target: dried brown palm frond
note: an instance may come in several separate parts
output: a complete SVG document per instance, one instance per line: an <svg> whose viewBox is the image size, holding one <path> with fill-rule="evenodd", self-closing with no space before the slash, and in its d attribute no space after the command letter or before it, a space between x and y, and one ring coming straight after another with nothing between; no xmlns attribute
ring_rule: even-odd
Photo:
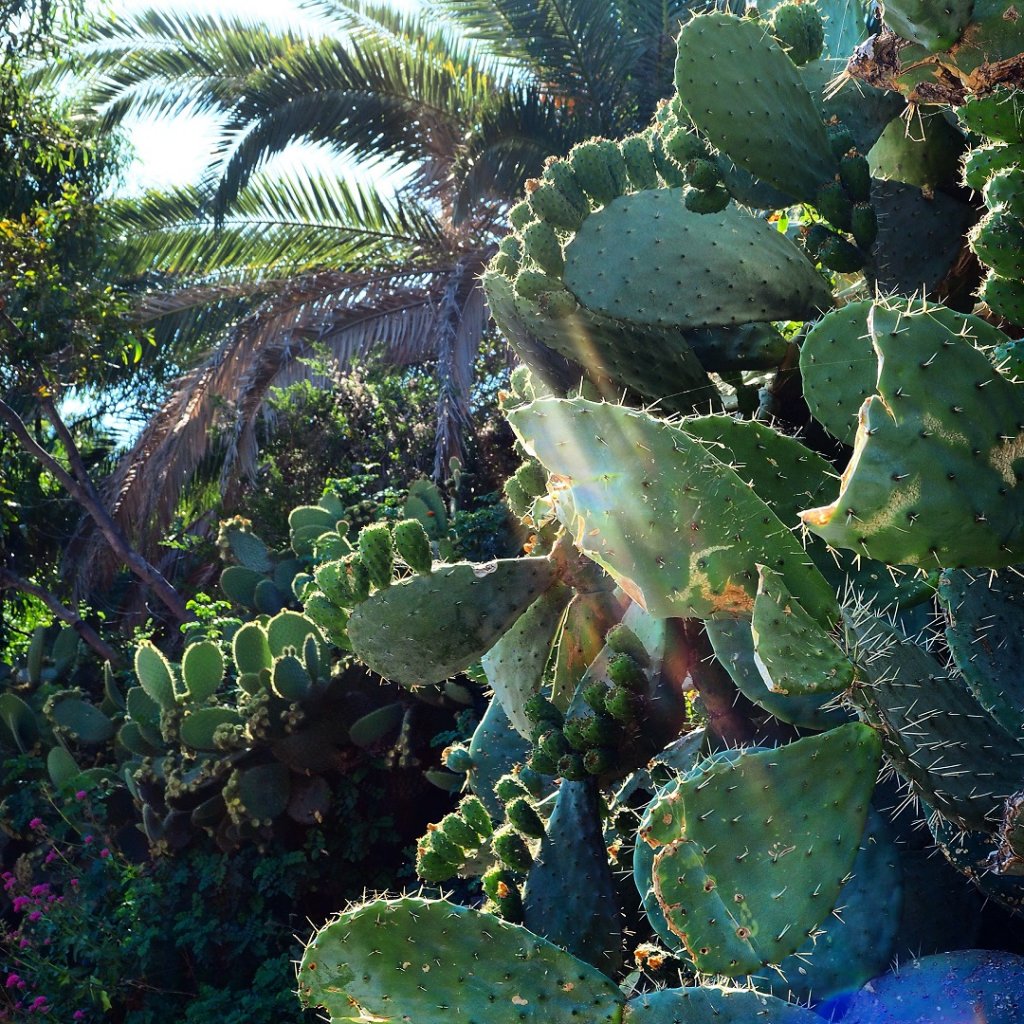
<svg viewBox="0 0 1024 1024"><path fill-rule="evenodd" d="M221 492L230 495L258 470L257 425L271 390L323 374L313 356L329 355L341 370L374 350L388 363L399 366L439 359L444 399L438 407L439 458L444 466L452 455L461 455L460 434L469 421L469 396L473 365L488 319L478 277L492 250L488 248L464 257L454 273L432 275L422 269L389 275L328 272L305 275L282 282L279 292L236 327L200 365L178 378L169 396L106 483L103 493L113 516L138 550L151 558L160 557L159 543L186 486L217 443L222 461ZM109 584L120 564L88 521L83 522L68 552L67 564L73 572L76 595L83 596Z"/></svg>

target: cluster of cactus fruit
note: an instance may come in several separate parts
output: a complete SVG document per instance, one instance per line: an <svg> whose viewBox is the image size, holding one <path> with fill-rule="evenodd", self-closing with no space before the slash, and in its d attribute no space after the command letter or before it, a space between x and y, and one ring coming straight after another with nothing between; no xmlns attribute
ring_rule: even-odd
<svg viewBox="0 0 1024 1024"><path fill-rule="evenodd" d="M312 938L299 969L299 997L338 1020L680 1022L753 1021L911 1024L1024 1020L1024 965L1013 919L1024 907L1024 583L1024 389L1021 359L1024 204L1020 204L1024 20L1009 0L953 2L823 0L690 16L679 34L676 90L644 133L617 142L595 139L548 163L517 206L484 283L494 318L520 359L504 406L525 462L505 486L509 506L531 534L527 556L481 564L434 561L341 593L316 579L354 654L387 679L415 688L482 672L494 696L470 743L446 751L447 768L472 792L420 840L416 867L424 882L482 894L468 905L417 892L350 906Z"/></svg>

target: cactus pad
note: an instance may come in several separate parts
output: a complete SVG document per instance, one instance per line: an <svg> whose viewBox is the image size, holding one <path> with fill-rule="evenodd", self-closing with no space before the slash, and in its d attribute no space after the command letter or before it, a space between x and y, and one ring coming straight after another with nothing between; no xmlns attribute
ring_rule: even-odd
<svg viewBox="0 0 1024 1024"><path fill-rule="evenodd" d="M846 689L853 680L854 672L853 666L827 631L810 617L788 591L778 573L759 565L760 582L752 613L752 632L756 661L763 680L770 690L790 695L809 695L834 694Z"/></svg>
<svg viewBox="0 0 1024 1024"><path fill-rule="evenodd" d="M716 13L693 18L680 32L675 76L679 98L697 127L739 166L798 200L813 203L820 187L833 180L839 169L819 111L792 61L759 22Z"/></svg>
<svg viewBox="0 0 1024 1024"><path fill-rule="evenodd" d="M831 296L824 281L794 244L768 224L732 207L717 213L699 214L685 209L680 189L658 189L622 196L587 219L566 248L565 284L584 306L625 322L686 329L742 324L754 321L806 319L831 306Z"/></svg>
<svg viewBox="0 0 1024 1024"><path fill-rule="evenodd" d="M737 976L783 960L802 945L835 905L844 879L854 862L874 786L881 750L877 736L865 726L852 723L781 748L708 759L652 803L638 837L656 849L653 867L654 888L670 929L678 935L699 971Z"/></svg>
<svg viewBox="0 0 1024 1024"><path fill-rule="evenodd" d="M756 589L756 563L770 564L785 577L792 592L816 619L832 616L834 595L793 535L730 467L718 461L705 446L678 428L645 414L610 404L544 399L510 412L509 420L521 442L548 469L557 513L583 552L607 570L627 593L655 617L749 615Z"/></svg>
<svg viewBox="0 0 1024 1024"><path fill-rule="evenodd" d="M968 565L1006 566L1024 556L1023 493L1018 485L1024 474L1024 390L1002 378L970 341L927 312L875 305L868 315L868 330L880 363L876 391L862 406L853 456L842 478L839 497L830 505L801 513L808 528L831 544L895 564L953 567Z"/></svg>
<svg viewBox="0 0 1024 1024"><path fill-rule="evenodd" d="M662 989L635 997L627 1003L622 1024L729 1024L806 1024L820 1024L821 1018L808 1009L790 1004L773 996L745 989L731 989L709 986Z"/></svg>
<svg viewBox="0 0 1024 1024"><path fill-rule="evenodd" d="M989 1024L1016 1024L1024 1018L1024 958L1009 953L987 950L961 950L954 952L934 955L902 964L896 971L874 979L849 1001L842 1018L843 1024L961 1024L968 1021Z"/></svg>
<svg viewBox="0 0 1024 1024"><path fill-rule="evenodd" d="M352 610L347 631L355 653L374 671L405 686L420 686L440 682L477 661L551 584L555 574L552 566L545 558L521 558L478 564L465 562L437 567L433 573L403 580L375 594Z"/></svg>
<svg viewBox="0 0 1024 1024"><path fill-rule="evenodd" d="M501 702L515 729L525 738L531 735L533 726L525 712L526 701L540 689L556 635L573 592L568 586L557 583L539 597L481 659L488 682Z"/></svg>
<svg viewBox="0 0 1024 1024"><path fill-rule="evenodd" d="M998 576L948 570L941 575L938 596L947 614L946 640L956 666L973 695L987 712L992 715L1009 734L1024 741L1024 695L1020 667L1024 661L1024 587L1016 572L1006 572Z"/></svg>
<svg viewBox="0 0 1024 1024"><path fill-rule="evenodd" d="M924 649L903 639L888 623L867 614L858 614L848 621L848 646L865 682L851 691L851 697L866 719L879 730L887 756L917 794L947 818L966 829L986 830L1000 817L1004 800L1018 788L1024 757L1024 749L977 702L961 678L951 677Z"/></svg>
<svg viewBox="0 0 1024 1024"><path fill-rule="evenodd" d="M402 1019L424 1024L515 1024L580 1019L596 1024L620 1024L624 1000L617 986L600 972L520 926L505 922L490 914L440 900L406 897L393 900L378 900L348 910L318 932L304 952L299 971L299 996L304 1005L325 1007L335 1021Z"/></svg>

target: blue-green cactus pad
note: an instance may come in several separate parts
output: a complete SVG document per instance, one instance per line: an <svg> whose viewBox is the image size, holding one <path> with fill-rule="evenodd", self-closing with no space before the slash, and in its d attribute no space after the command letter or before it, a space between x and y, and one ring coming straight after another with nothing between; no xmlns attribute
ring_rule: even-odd
<svg viewBox="0 0 1024 1024"><path fill-rule="evenodd" d="M849 618L847 646L862 675L863 683L851 689L851 697L867 721L878 729L888 758L920 797L963 828L987 830L1001 817L1003 801L1020 787L1024 750L978 703L962 679L950 675L923 647L905 640L890 624L870 614L858 614Z"/></svg>
<svg viewBox="0 0 1024 1024"><path fill-rule="evenodd" d="M829 695L787 695L770 690L765 683L756 662L750 621L739 619L706 622L705 628L718 660L726 670L739 691L749 700L783 722L810 729L825 729L841 724L850 716L838 707Z"/></svg>
<svg viewBox="0 0 1024 1024"><path fill-rule="evenodd" d="M893 972L874 979L854 996L842 1019L843 1024L996 1024L1017 1024L1024 1019L1024 958L1010 953L988 950L962 950L909 961Z"/></svg>
<svg viewBox="0 0 1024 1024"><path fill-rule="evenodd" d="M834 594L791 532L733 469L716 459L704 445L673 425L625 407L587 401L543 399L512 411L508 418L522 444L545 465L558 517L564 523L580 549L610 573L622 589L655 617L736 617L750 614L757 585L756 563L769 564L784 576L791 591L814 618L830 622L835 610Z"/></svg>
<svg viewBox="0 0 1024 1024"><path fill-rule="evenodd" d="M597 786L594 779L561 782L539 851L529 872L524 892L524 925L612 976L622 963L621 917L603 831Z"/></svg>
<svg viewBox="0 0 1024 1024"><path fill-rule="evenodd" d="M802 946L834 907L858 851L881 754L881 745L873 730L852 722L834 730L775 749L708 759L653 800L637 839L654 847L653 886L669 928L679 937L698 971L733 976L750 973L767 964L777 964Z"/></svg>
<svg viewBox="0 0 1024 1024"><path fill-rule="evenodd" d="M524 928L488 914L444 901L406 897L367 903L344 912L317 933L304 952L299 970L299 996L304 1005L325 1007L333 1022L378 1020L411 1021L420 1024L548 1024L553 1021L585 1021L589 1024L620 1024L624 999L617 986L605 975Z"/></svg>
<svg viewBox="0 0 1024 1024"><path fill-rule="evenodd" d="M777 971L766 972L751 979L758 989L792 999L821 1001L839 993L852 991L887 967L891 962L903 904L903 872L900 855L890 827L881 815L871 809L851 872L853 877L843 886L836 910L820 926L820 933L780 964Z"/></svg>
<svg viewBox="0 0 1024 1024"><path fill-rule="evenodd" d="M1024 584L1017 569L998 574L949 571L942 573L937 594L946 612L949 623L945 632L948 647L957 667L974 696L986 711L992 715L1009 734L1024 742L1024 680L1020 671L1024 662Z"/></svg>
<svg viewBox="0 0 1024 1024"><path fill-rule="evenodd" d="M803 253L772 226L734 207L710 214L693 213L683 205L681 189L657 189L622 196L587 219L566 248L565 284L583 305L621 321L683 330L767 321L810 319L833 304L827 285Z"/></svg>

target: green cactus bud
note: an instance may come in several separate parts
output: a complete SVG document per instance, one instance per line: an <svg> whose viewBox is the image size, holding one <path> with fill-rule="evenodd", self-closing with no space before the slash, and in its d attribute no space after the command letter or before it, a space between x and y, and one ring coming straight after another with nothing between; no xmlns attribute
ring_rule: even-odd
<svg viewBox="0 0 1024 1024"><path fill-rule="evenodd" d="M596 681L587 685L583 690L581 694L583 701L593 710L600 713L604 711L605 705L605 700L608 693L608 688L601 682Z"/></svg>
<svg viewBox="0 0 1024 1024"><path fill-rule="evenodd" d="M490 816L481 801L476 797L471 795L464 798L459 807L457 812L482 839L488 839L493 833L493 824Z"/></svg>
<svg viewBox="0 0 1024 1024"><path fill-rule="evenodd" d="M828 125L828 137L831 149L836 158L840 159L856 148L856 143L853 135L846 126L839 122Z"/></svg>
<svg viewBox="0 0 1024 1024"><path fill-rule="evenodd" d="M524 267L517 275L514 282L514 287L517 294L523 298L530 299L536 299L548 292L554 292L564 290L561 282L548 274L529 267Z"/></svg>
<svg viewBox="0 0 1024 1024"><path fill-rule="evenodd" d="M528 497L533 498L545 494L547 490L547 475L537 460L529 460L521 465L515 472L514 477Z"/></svg>
<svg viewBox="0 0 1024 1024"><path fill-rule="evenodd" d="M613 745L621 730L613 719L604 714L596 714L592 716L584 716L581 720L583 724L583 738L586 747L590 749Z"/></svg>
<svg viewBox="0 0 1024 1024"><path fill-rule="evenodd" d="M421 842L428 849L433 851L440 857L452 864L461 865L465 855L464 849L458 844L437 825L430 825L424 838Z"/></svg>
<svg viewBox="0 0 1024 1024"><path fill-rule="evenodd" d="M433 850L425 848L417 853L415 868L416 874L421 878L430 883L441 883L454 877L458 872L458 865L447 861Z"/></svg>
<svg viewBox="0 0 1024 1024"><path fill-rule="evenodd" d="M539 750L535 749L530 755L528 762L529 769L535 773L542 776L554 776L558 774L558 763L556 759L550 757Z"/></svg>
<svg viewBox="0 0 1024 1024"><path fill-rule="evenodd" d="M536 693L526 700L524 707L524 713L529 720L536 724L549 723L557 727L561 727L564 717L561 711L547 698L542 694Z"/></svg>
<svg viewBox="0 0 1024 1024"><path fill-rule="evenodd" d="M609 629L605 637L605 642L612 652L619 654L629 654L641 667L645 668L650 665L649 655L641 640L631 628L623 623L617 623Z"/></svg>
<svg viewBox="0 0 1024 1024"><path fill-rule="evenodd" d="M877 239L878 229L877 217L873 208L869 203L856 203L851 214L851 230L858 247L865 251L870 251Z"/></svg>
<svg viewBox="0 0 1024 1024"><path fill-rule="evenodd" d="M528 224L535 219L535 214L528 201L521 201L510 208L508 216L510 225L516 231L520 231Z"/></svg>
<svg viewBox="0 0 1024 1024"><path fill-rule="evenodd" d="M704 158L696 158L688 163L684 169L687 175L688 183L694 188L704 191L709 191L722 184L722 174L717 164L712 160Z"/></svg>
<svg viewBox="0 0 1024 1024"><path fill-rule="evenodd" d="M852 223L852 216L853 202L841 182L833 180L820 188L817 193L814 205L824 218L835 227L845 231L850 230Z"/></svg>
<svg viewBox="0 0 1024 1024"><path fill-rule="evenodd" d="M395 546L399 554L416 573L430 574L432 566L432 555L429 538L421 522L416 519L405 519L395 525L393 534Z"/></svg>
<svg viewBox="0 0 1024 1024"><path fill-rule="evenodd" d="M540 735L537 742L537 747L540 752L556 760L560 757L569 752L569 745L563 733L558 729L549 729Z"/></svg>
<svg viewBox="0 0 1024 1024"><path fill-rule="evenodd" d="M388 524L381 522L362 527L357 542L359 555L368 572L372 584L381 590L391 586L393 571L393 554L391 533Z"/></svg>
<svg viewBox="0 0 1024 1024"><path fill-rule="evenodd" d="M329 600L340 608L352 608L355 600L347 563L341 560L336 560L323 563L315 568L313 576L317 586Z"/></svg>
<svg viewBox="0 0 1024 1024"><path fill-rule="evenodd" d="M523 917L523 907L522 896L513 874L506 869L495 867L486 872L482 878L482 885L496 913L506 921L521 922Z"/></svg>
<svg viewBox="0 0 1024 1024"><path fill-rule="evenodd" d="M521 233L523 247L527 256L545 272L555 278L560 278L564 271L564 259L560 243L553 227L547 221L537 220L526 226Z"/></svg>
<svg viewBox="0 0 1024 1024"><path fill-rule="evenodd" d="M521 834L510 825L507 824L496 830L492 838L492 848L495 855L505 866L512 870L525 874L529 872L533 859L527 844Z"/></svg>
<svg viewBox="0 0 1024 1024"><path fill-rule="evenodd" d="M612 682L635 692L643 692L647 686L647 679L640 667L632 656L628 654L620 654L612 658L608 666L608 676Z"/></svg>
<svg viewBox="0 0 1024 1024"><path fill-rule="evenodd" d="M545 833L544 824L533 805L528 796L518 796L509 802L506 807L506 814L509 822L524 835L540 839Z"/></svg>
<svg viewBox="0 0 1024 1024"><path fill-rule="evenodd" d="M605 206L625 191L624 184L620 187L609 164L607 152L601 146L601 140L593 140L574 146L569 155L570 166L583 189L598 206ZM616 147L616 154L622 166L622 177L625 178L625 164Z"/></svg>
<svg viewBox="0 0 1024 1024"><path fill-rule="evenodd" d="M657 187L657 170L648 138L644 135L637 135L626 138L619 144L631 183L637 189L649 189Z"/></svg>
<svg viewBox="0 0 1024 1024"><path fill-rule="evenodd" d="M464 851L475 849L481 845L481 838L463 818L454 812L444 816L438 824L438 830L444 834L454 845Z"/></svg>
<svg viewBox="0 0 1024 1024"><path fill-rule="evenodd" d="M504 495L510 512L518 518L522 519L529 514L533 503L531 499L514 475L506 480L503 486Z"/></svg>
<svg viewBox="0 0 1024 1024"><path fill-rule="evenodd" d="M507 803L519 797L529 797L530 793L514 773L507 773L497 780L494 786L495 794L503 803Z"/></svg>
<svg viewBox="0 0 1024 1024"><path fill-rule="evenodd" d="M685 208L692 212L700 214L713 214L721 212L728 206L731 196L727 189L720 185L707 191L691 188L685 191L683 199Z"/></svg>
<svg viewBox="0 0 1024 1024"><path fill-rule="evenodd" d="M710 155L710 151L706 143L695 133L685 128L680 127L675 129L666 135L662 135L666 154L681 167L685 167L692 162L700 159L707 160Z"/></svg>
<svg viewBox="0 0 1024 1024"><path fill-rule="evenodd" d="M582 754L572 752L560 757L557 763L558 769L558 773L564 779L570 781L581 781L586 778L588 774L584 766Z"/></svg>
<svg viewBox="0 0 1024 1024"><path fill-rule="evenodd" d="M852 273L863 268L865 260L864 254L856 247L840 236L836 235L824 242L818 257L823 267L841 273Z"/></svg>
<svg viewBox="0 0 1024 1024"><path fill-rule="evenodd" d="M522 256L522 247L519 239L509 234L499 242L498 250L490 266L494 270L513 280L521 268ZM529 214L532 218L532 210Z"/></svg>
<svg viewBox="0 0 1024 1024"><path fill-rule="evenodd" d="M991 272L986 278L978 297L984 302L998 315L1018 326L1024 324L1024 281L1002 278Z"/></svg>
<svg viewBox="0 0 1024 1024"><path fill-rule="evenodd" d="M687 182L681 165L668 153L664 139L661 134L654 134L651 139L652 154L659 173L666 186L675 188L684 186Z"/></svg>
<svg viewBox="0 0 1024 1024"><path fill-rule="evenodd" d="M820 259L821 250L829 240L835 237L835 233L825 225L820 223L815 223L804 227L801 231L802 241L809 257L816 262Z"/></svg>
<svg viewBox="0 0 1024 1024"><path fill-rule="evenodd" d="M577 212L583 217L587 216L590 211L590 205L572 169L566 160L551 157L547 157L542 175L542 180L555 186Z"/></svg>
<svg viewBox="0 0 1024 1024"><path fill-rule="evenodd" d="M583 766L586 772L591 775L600 775L609 771L615 766L615 751L607 747L595 747L586 751L583 756Z"/></svg>
<svg viewBox="0 0 1024 1024"><path fill-rule="evenodd" d="M585 738L584 731L584 719L581 717L576 717L567 721L563 728L563 733L570 746L575 750L581 752L586 749L588 745Z"/></svg>
<svg viewBox="0 0 1024 1024"><path fill-rule="evenodd" d="M629 725L637 721L641 713L643 701L639 695L621 686L615 686L609 692L605 700L605 710L611 717L624 724Z"/></svg>
<svg viewBox="0 0 1024 1024"><path fill-rule="evenodd" d="M449 770L454 772L465 773L470 771L473 767L473 759L466 747L455 745L446 748L442 755L442 761Z"/></svg>
<svg viewBox="0 0 1024 1024"><path fill-rule="evenodd" d="M870 201L871 183L871 178L869 166L866 158L858 154L846 153L840 159L840 176L841 182L850 198L856 203Z"/></svg>
<svg viewBox="0 0 1024 1024"><path fill-rule="evenodd" d="M527 201L535 216L555 227L573 231L577 229L583 221L585 214L575 207L556 185L536 179L526 181Z"/></svg>
<svg viewBox="0 0 1024 1024"><path fill-rule="evenodd" d="M771 31L795 65L801 66L817 59L821 56L825 38L823 21L814 3L783 3L773 10L770 25Z"/></svg>
<svg viewBox="0 0 1024 1024"><path fill-rule="evenodd" d="M528 766L524 765L519 770L519 778L528 791L535 799L539 799L544 796L547 790L547 780Z"/></svg>

